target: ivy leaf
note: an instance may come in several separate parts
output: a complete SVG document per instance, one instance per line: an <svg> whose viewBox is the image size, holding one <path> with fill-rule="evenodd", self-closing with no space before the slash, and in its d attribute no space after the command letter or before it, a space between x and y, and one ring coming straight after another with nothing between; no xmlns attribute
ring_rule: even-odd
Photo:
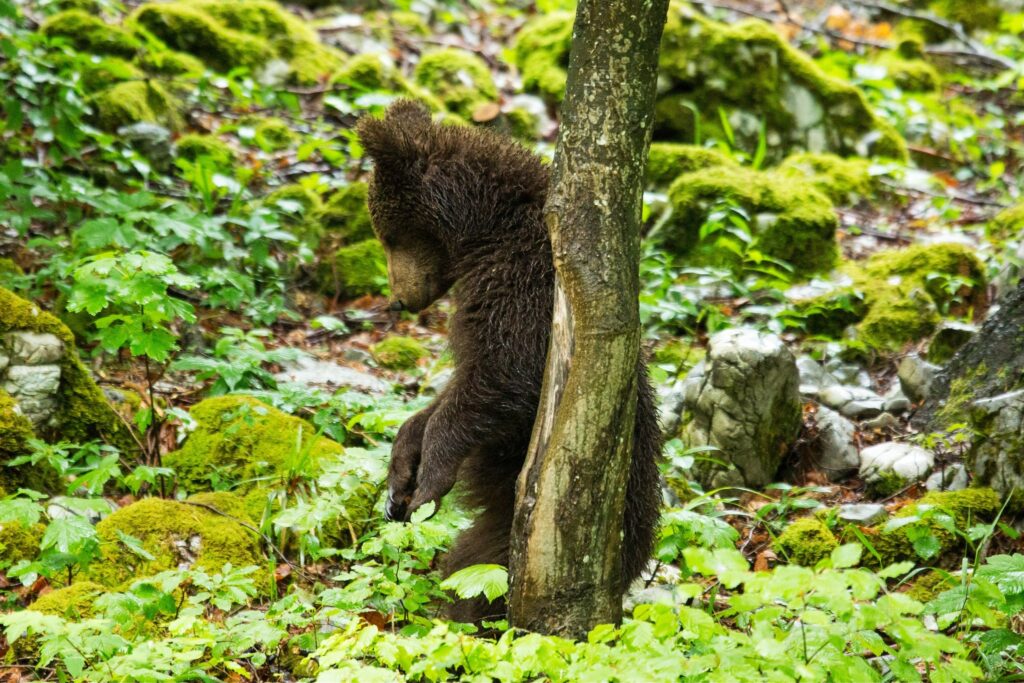
<svg viewBox="0 0 1024 683"><path fill-rule="evenodd" d="M467 599L476 597L482 594L491 602L507 593L508 589L508 572L505 567L493 564L482 564L467 567L452 574L441 583L441 588L454 591L460 598Z"/></svg>

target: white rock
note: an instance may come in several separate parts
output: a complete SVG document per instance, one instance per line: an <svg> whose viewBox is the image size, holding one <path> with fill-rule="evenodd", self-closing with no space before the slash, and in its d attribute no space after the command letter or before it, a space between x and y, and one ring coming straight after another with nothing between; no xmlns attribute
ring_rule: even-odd
<svg viewBox="0 0 1024 683"><path fill-rule="evenodd" d="M800 375L800 393L807 396L816 396L822 388L837 385L839 381L824 369L822 365L814 359L807 356L803 356L797 359L797 365Z"/></svg>
<svg viewBox="0 0 1024 683"><path fill-rule="evenodd" d="M52 334L42 334L25 331L18 331L5 335L4 342L11 362L17 365L43 365L57 363L64 356L64 346L60 339Z"/></svg>
<svg viewBox="0 0 1024 683"><path fill-rule="evenodd" d="M826 407L820 407L815 416L819 434L819 443L820 451L816 466L823 471L830 481L838 481L858 469L860 460L858 451L854 439L856 429L852 422Z"/></svg>
<svg viewBox="0 0 1024 683"><path fill-rule="evenodd" d="M53 417L57 407L57 395L60 386L61 370L59 366L51 365L13 365L8 368L2 388L17 402L23 414L36 425L44 424Z"/></svg>
<svg viewBox="0 0 1024 683"><path fill-rule="evenodd" d="M897 442L886 442L868 447L862 450L860 456L860 476L869 483L877 481L886 473L894 474L908 481L916 481L922 479L934 465L935 456L932 452L915 445Z"/></svg>
<svg viewBox="0 0 1024 683"><path fill-rule="evenodd" d="M888 516L885 507L880 504L863 503L865 504L844 504L839 507L838 517L844 521L861 526L871 526L882 521Z"/></svg>
<svg viewBox="0 0 1024 683"><path fill-rule="evenodd" d="M318 360L308 357L303 357L294 363L286 365L283 370L274 376L277 381L320 386L347 387L371 393L388 393L391 389L391 384L368 373L327 361Z"/></svg>
<svg viewBox="0 0 1024 683"><path fill-rule="evenodd" d="M930 475L926 481L926 488L930 491L956 491L966 489L969 483L968 472L962 463L954 463L942 469L938 469Z"/></svg>
<svg viewBox="0 0 1024 683"><path fill-rule="evenodd" d="M905 357L901 362L898 369L898 377L904 394L914 402L924 401L928 397L935 374L939 371L939 367L927 362L914 353Z"/></svg>
<svg viewBox="0 0 1024 683"><path fill-rule="evenodd" d="M860 419L872 417L881 413L885 401L879 395L872 391L858 386L847 386L838 385L824 388L819 395L820 402L852 419Z"/></svg>

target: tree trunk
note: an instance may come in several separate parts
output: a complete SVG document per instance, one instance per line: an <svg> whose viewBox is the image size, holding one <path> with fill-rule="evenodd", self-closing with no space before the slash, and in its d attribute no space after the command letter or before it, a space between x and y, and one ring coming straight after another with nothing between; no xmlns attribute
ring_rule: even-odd
<svg viewBox="0 0 1024 683"><path fill-rule="evenodd" d="M510 620L515 627L579 638L597 624L620 622L622 592L620 553L625 489L630 462L637 393L637 361L639 352L638 273L643 176L652 123L659 41L667 11L667 0L580 0L577 11L561 125L545 212L556 268L553 324L541 401L527 458L518 483L510 565Z"/></svg>

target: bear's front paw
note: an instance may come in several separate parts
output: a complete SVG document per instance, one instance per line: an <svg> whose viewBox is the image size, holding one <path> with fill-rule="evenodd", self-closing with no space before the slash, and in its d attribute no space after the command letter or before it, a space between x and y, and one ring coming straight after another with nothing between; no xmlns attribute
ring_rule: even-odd
<svg viewBox="0 0 1024 683"><path fill-rule="evenodd" d="M435 512L439 508L441 499L453 488L456 480L457 468L442 468L434 467L425 473L422 467L418 477L417 488L408 505L408 514L411 515L416 509L430 502L435 502Z"/></svg>

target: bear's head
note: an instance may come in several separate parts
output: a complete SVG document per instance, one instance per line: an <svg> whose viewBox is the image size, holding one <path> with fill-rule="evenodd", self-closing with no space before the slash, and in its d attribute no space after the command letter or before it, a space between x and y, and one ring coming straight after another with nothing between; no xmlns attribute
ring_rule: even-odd
<svg viewBox="0 0 1024 683"><path fill-rule="evenodd" d="M467 126L443 125L433 122L428 108L412 100L398 100L388 108L383 119L365 116L356 125L365 154L374 161L374 172L369 184L368 204L374 229L386 252L393 307L416 312L426 307L445 294L484 247L508 236L522 221L519 213L528 210L540 211L546 190L547 173L536 156L506 137Z"/></svg>
<svg viewBox="0 0 1024 683"><path fill-rule="evenodd" d="M366 154L375 161L375 170L369 184L368 203L374 229L385 250L393 307L416 312L428 306L446 293L453 283L453 272L449 248L439 233L437 223L438 217L424 191L424 175L427 170L432 123L429 111L418 103L408 100L399 100L389 108L384 119L365 117L359 121L358 130Z"/></svg>

